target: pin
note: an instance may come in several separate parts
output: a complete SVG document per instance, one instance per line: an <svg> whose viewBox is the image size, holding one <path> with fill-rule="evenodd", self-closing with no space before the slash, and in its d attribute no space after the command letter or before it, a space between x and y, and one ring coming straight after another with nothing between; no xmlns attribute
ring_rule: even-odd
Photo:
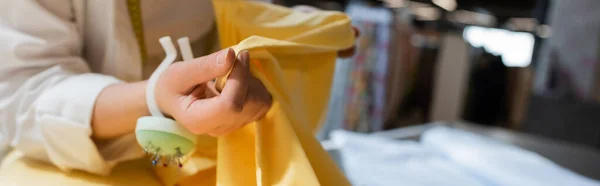
<svg viewBox="0 0 600 186"><path fill-rule="evenodd" d="M176 156L169 156L169 160L168 160L170 165L171 163L172 165L176 164L175 157Z"/></svg>
<svg viewBox="0 0 600 186"><path fill-rule="evenodd" d="M182 162L181 164L180 159L177 159L176 161L178 165L179 168L182 168Z"/></svg>
<svg viewBox="0 0 600 186"><path fill-rule="evenodd" d="M178 147L174 149L176 150L176 152L175 156L179 158L183 156L183 153L182 153L180 148Z"/></svg>
<svg viewBox="0 0 600 186"><path fill-rule="evenodd" d="M152 152L152 156L149 158L153 159L157 159L159 156L156 152Z"/></svg>
<svg viewBox="0 0 600 186"><path fill-rule="evenodd" d="M144 149L146 156L150 156L151 161L153 166L158 166L161 162L163 167L168 167L171 165L175 165L180 168L182 168L183 164L181 163L181 159L184 155L179 147L175 148L175 152L171 155L169 155L161 156L160 151L161 153L161 148L159 147L155 147L150 143L148 143Z"/></svg>

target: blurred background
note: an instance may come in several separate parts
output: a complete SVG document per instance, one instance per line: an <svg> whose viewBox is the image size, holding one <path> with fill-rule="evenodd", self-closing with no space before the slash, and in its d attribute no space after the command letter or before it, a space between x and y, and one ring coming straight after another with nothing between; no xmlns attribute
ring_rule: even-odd
<svg viewBox="0 0 600 186"><path fill-rule="evenodd" d="M324 9L344 11L353 19L353 23L361 32L357 54L351 59L338 61L328 116L319 137L323 140L330 140L332 131L341 130L369 134L382 134L396 138L417 137L432 123L450 126L479 134L535 152L566 168L595 179L600 179L600 1L595 0L355 0L279 0L285 6L310 5ZM405 135L406 129L413 129L413 135Z"/></svg>
<svg viewBox="0 0 600 186"><path fill-rule="evenodd" d="M340 63L333 92L334 97L344 97L332 106L342 112L330 114L329 122L348 130L363 132L374 132L436 121L465 121L481 125L495 126L596 147L600 147L600 75L598 71L600 50L600 2L593 0L561 1L555 0L348 0L280 0L286 6L309 5L325 9L344 11L350 15L361 32L358 43L359 49L355 58Z"/></svg>

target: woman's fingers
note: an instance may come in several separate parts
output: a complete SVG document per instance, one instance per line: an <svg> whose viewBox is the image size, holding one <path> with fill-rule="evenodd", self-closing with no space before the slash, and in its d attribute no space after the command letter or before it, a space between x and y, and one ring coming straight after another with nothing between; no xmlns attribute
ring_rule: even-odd
<svg viewBox="0 0 600 186"><path fill-rule="evenodd" d="M272 103L272 98L271 96L263 84L259 80L252 76L249 76L248 81L247 79L249 85L248 94L246 98L246 102L244 106L243 111L240 116L241 122L236 123L234 126L220 130L216 131L216 135L220 135L228 133L243 127L247 124L258 120L262 118L268 111L271 107Z"/></svg>
<svg viewBox="0 0 600 186"><path fill-rule="evenodd" d="M190 107L189 117L194 117L196 121L191 128L196 129L192 132L199 134L204 134L204 133L215 136L232 131L239 122L246 121L247 114L243 112L246 102L246 96L248 92L248 84L247 80L250 75L248 64L249 58L249 54L246 52L241 52L227 80L227 82L222 92L218 92L215 87L215 83L211 81L207 82L204 91L204 99L197 99Z"/></svg>
<svg viewBox="0 0 600 186"><path fill-rule="evenodd" d="M218 123L214 122L212 123L220 125L206 133L215 137L230 133L243 127L247 124L257 120L263 117L271 107L272 102L272 98L271 96L263 84L257 79L251 75L248 75L247 80L248 88L246 97L242 111L238 112L224 111L220 109L221 114L216 114L214 121L221 121ZM210 97L214 95L215 97L221 96L214 87L214 83L209 82L205 93Z"/></svg>
<svg viewBox="0 0 600 186"><path fill-rule="evenodd" d="M254 77L250 77L249 82L251 81L249 91L252 93L248 95L248 100L254 112L250 118L249 117L249 122L257 121L263 117L268 111L271 107L272 103L272 98L270 94L264 85L259 80Z"/></svg>
<svg viewBox="0 0 600 186"><path fill-rule="evenodd" d="M230 115L230 113L223 111L225 110L218 97L211 97L213 98L197 99L190 104L186 110L184 110L182 114L181 113L177 119L178 123L179 122L187 128L192 132L196 134L205 134L213 131L220 126L225 125L229 123L228 118L222 117L226 115Z"/></svg>
<svg viewBox="0 0 600 186"><path fill-rule="evenodd" d="M191 88L199 84L201 84L219 77L225 76L231 69L235 61L235 53L233 49L227 48L209 55L193 59L193 60L176 63L172 64L163 76L168 76L171 82L167 82L176 90L183 94Z"/></svg>
<svg viewBox="0 0 600 186"><path fill-rule="evenodd" d="M177 67L180 74L173 74L179 78L186 80L185 86L180 86L182 94L188 95L179 101L184 106L182 114L177 117L179 122L186 126L189 130L197 134L207 134L213 136L220 136L234 131L244 126L249 123L259 119L268 111L272 103L272 99L269 93L261 82L250 74L249 65L249 53L244 51L239 53L235 62L232 62L232 68L226 83L221 92L217 91L215 87L215 83L210 80L216 77L227 75L229 69L216 66L220 64L214 62L221 60L223 64L227 64L230 59L236 59L231 57L232 50L226 50L201 58L196 59L188 64ZM205 72L210 72L210 67L221 68L222 72L212 73L208 73L188 79L184 79L185 76L180 75L186 72L191 73L191 68L197 67L206 68ZM195 82L199 80L204 80L204 82Z"/></svg>
<svg viewBox="0 0 600 186"><path fill-rule="evenodd" d="M249 53L246 51L244 51L239 53L236 64L234 64L232 71L227 80L225 86L221 92L220 99L223 103L222 104L230 107L234 111L241 112L244 106L248 89L247 79L249 74Z"/></svg>
<svg viewBox="0 0 600 186"><path fill-rule="evenodd" d="M184 62L174 64L163 74L164 80L162 89L167 90L175 100L170 113L179 122L195 134L206 134L218 136L232 132L261 117L270 108L271 100L270 95L262 83L251 75L249 68L249 53L244 51L239 53L237 57L232 49L226 49L207 56ZM213 79L227 75L229 73L227 81L222 91L217 91ZM248 99L249 95L253 99Z"/></svg>

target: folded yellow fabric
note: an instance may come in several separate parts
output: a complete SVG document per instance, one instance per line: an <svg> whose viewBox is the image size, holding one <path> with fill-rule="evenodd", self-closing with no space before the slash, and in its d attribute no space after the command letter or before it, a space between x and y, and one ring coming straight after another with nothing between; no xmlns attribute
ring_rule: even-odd
<svg viewBox="0 0 600 186"><path fill-rule="evenodd" d="M214 4L221 44L225 46L233 45L235 51L249 50L251 58L256 62L251 64L251 72L264 83L274 99L273 107L264 118L232 134L219 139L217 171L218 185L271 185L348 185L348 182L331 158L316 139L313 134L325 113L338 50L349 48L354 44L354 35L349 18L343 14L334 12L325 12L309 14L292 11L282 7L246 1L214 0ZM245 148L254 151L255 157L240 161L238 149ZM256 167L247 165L254 162ZM242 176L246 179L237 179Z"/></svg>
<svg viewBox="0 0 600 186"><path fill-rule="evenodd" d="M154 171L162 184L169 185L220 185L224 186L301 185L330 185L341 186L350 184L327 153L313 135L325 113L335 62L337 51L351 47L354 43L354 35L349 18L344 14L336 12L323 12L305 13L293 11L287 8L258 2L238 0L213 0L221 46L231 47L237 52L247 50L251 53L251 72L263 82L274 98L273 106L264 118L228 135L217 139L205 136L199 136L196 151L186 160L181 171L174 167L156 167ZM12 153L9 157L11 163L3 166L2 174L7 175L6 171L12 171L9 175L32 178L47 178L57 185L154 185L158 183L155 177L147 171L149 166L135 161L119 165L109 177L99 178L83 173L77 173L66 176L54 168L23 159L18 153ZM48 185L48 179L43 182L25 182L39 185Z"/></svg>

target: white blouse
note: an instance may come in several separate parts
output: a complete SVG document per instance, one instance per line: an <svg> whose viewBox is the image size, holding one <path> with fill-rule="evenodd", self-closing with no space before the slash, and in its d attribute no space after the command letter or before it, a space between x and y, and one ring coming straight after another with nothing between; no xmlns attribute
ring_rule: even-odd
<svg viewBox="0 0 600 186"><path fill-rule="evenodd" d="M138 81L143 79L139 50L131 27L125 0L9 0L0 2L0 158L8 151L14 148L29 157L51 163L64 170L76 169L104 175L108 174L113 166L119 162L143 156L141 149L137 144L132 134L104 142L95 142L89 137L92 133L90 124L95 100L102 89L110 85L127 81ZM201 41L213 26L214 14L209 0L155 0L141 2L147 47L150 58L155 64L162 59L163 53L158 41L158 37L171 36L175 39L182 36L188 36L193 41Z"/></svg>

